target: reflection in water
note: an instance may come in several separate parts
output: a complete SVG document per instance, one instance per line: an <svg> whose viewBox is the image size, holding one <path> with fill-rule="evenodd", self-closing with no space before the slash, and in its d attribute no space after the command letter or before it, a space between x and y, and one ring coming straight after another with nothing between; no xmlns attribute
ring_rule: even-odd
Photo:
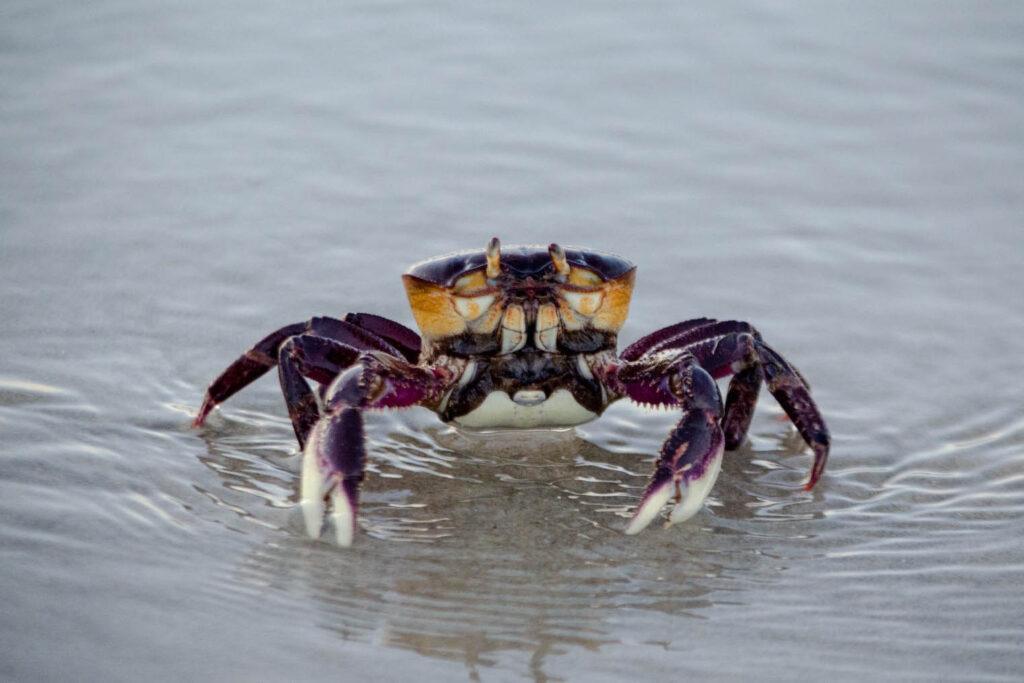
<svg viewBox="0 0 1024 683"><path fill-rule="evenodd" d="M352 550L305 538L295 507L298 464L285 422L274 423L273 435L242 420L219 418L215 428L203 432L210 453L202 462L218 473L228 493L204 492L236 515L282 531L253 551L237 572L237 581L304 597L320 614L320 626L347 640L411 650L430 657L462 661L476 680L479 668L497 666L505 653L524 653L534 680L549 680L544 661L575 650L594 651L623 640L622 616L648 614L646 630L627 635L647 644L672 642L663 627L674 620L699 618L719 600L740 605L744 588L773 581L786 562L762 552L761 535L800 537L801 521L817 516L802 508L808 497L791 484L800 477L774 456L793 456L786 437L776 443L777 453L761 453L752 461L749 446L729 457L711 506L691 523L630 538L619 533L647 479L653 455L608 451L571 431L469 433L437 426L431 416L408 413L404 419L373 414L370 419L371 474L366 478L361 515L362 534ZM784 484L771 481L777 471L787 474ZM275 517L269 510L287 511Z"/></svg>
<svg viewBox="0 0 1024 683"><path fill-rule="evenodd" d="M529 581L512 557L495 558L476 564L426 557L397 557L390 554L339 557L344 552L321 544L312 547L299 539L290 539L282 545L263 545L238 571L237 580L262 584L272 581L280 591L304 593L319 612L318 623L343 639L411 650L430 657L462 661L470 672L497 664L497 652L527 652L534 678L546 681L543 671L544 658L574 646L594 651L612 640L611 629L602 624L602 605L588 603L581 590L566 583L560 586ZM494 585L503 586L500 593L488 594Z"/></svg>

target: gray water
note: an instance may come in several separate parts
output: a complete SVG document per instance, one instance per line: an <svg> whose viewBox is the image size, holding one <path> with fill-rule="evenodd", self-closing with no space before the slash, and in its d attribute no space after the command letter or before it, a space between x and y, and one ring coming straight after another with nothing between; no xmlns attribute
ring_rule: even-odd
<svg viewBox="0 0 1024 683"><path fill-rule="evenodd" d="M258 7L248 2L7 1L0 14L0 679L21 681L483 680L890 679L1018 680L1024 676L1024 89L1024 8L1018 3L627 3L317 2ZM369 416L370 465L356 546L348 550L305 537L297 504L299 459L276 381L265 378L226 404L201 431L189 427L207 383L242 350L274 328L313 316L367 310L413 324L398 277L409 262L456 249L481 248L493 234L507 244L556 242L619 252L640 267L624 344L671 322L701 315L750 320L808 376L835 438L829 469L812 493L800 490L811 459L766 392L746 445L729 456L707 507L687 524L628 537L620 533L675 416L620 404L576 431L484 436L454 432L422 409Z"/></svg>

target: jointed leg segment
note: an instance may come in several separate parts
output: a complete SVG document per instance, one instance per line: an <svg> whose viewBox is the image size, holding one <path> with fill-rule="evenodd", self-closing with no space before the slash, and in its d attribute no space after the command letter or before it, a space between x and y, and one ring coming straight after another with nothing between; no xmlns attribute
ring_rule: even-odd
<svg viewBox="0 0 1024 683"><path fill-rule="evenodd" d="M280 348L278 359L279 379L300 448L304 448L309 432L320 417L320 409L315 395L303 377L307 377L324 385L330 383L346 368L352 365L359 357L360 351L348 345L322 337L309 334L290 337Z"/></svg>
<svg viewBox="0 0 1024 683"><path fill-rule="evenodd" d="M308 321L285 326L268 335L239 357L219 376L209 386L193 426L201 426L214 407L260 377L277 364L281 347L290 337L301 335L311 335L336 341L361 351L382 351L415 362L419 346L419 338L416 333L397 323L373 314L349 314L342 320L326 317L314 317ZM410 347L415 342L415 348Z"/></svg>

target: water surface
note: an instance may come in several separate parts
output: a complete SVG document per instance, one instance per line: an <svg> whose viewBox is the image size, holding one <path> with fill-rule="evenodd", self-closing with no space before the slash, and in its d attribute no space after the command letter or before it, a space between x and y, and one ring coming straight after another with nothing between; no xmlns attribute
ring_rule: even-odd
<svg viewBox="0 0 1024 683"><path fill-rule="evenodd" d="M1023 373L1024 10L1014 3L831 6L762 2L711 5L592 3L581 5L372 2L260 8L233 2L102 2L8 2L0 12L0 477L0 675L9 680L395 680L621 680L626 678L1018 680L1024 673L1024 406L1019 379ZM494 234L508 244L557 242L618 252L640 266L625 344L664 324L701 315L750 320L809 377L835 438L829 470L812 493L799 489L811 459L766 392L747 443L728 458L708 506L688 524L627 537L620 533L674 415L617 404L599 421L565 432L490 437L454 432L420 409L368 418L370 461L358 544L348 552L305 537L297 507L298 455L277 386L266 378L232 400L199 431L189 428L207 382L241 351L273 328L316 315L368 310L412 324L398 276L413 260L485 243Z"/></svg>

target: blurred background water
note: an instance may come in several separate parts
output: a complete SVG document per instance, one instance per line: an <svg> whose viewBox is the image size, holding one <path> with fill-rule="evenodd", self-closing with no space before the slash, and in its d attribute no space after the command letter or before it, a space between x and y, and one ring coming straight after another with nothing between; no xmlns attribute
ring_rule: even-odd
<svg viewBox="0 0 1024 683"><path fill-rule="evenodd" d="M934 3L627 3L317 2L260 6L228 0L197 2L7 0L0 16L0 678L19 681L338 680L622 680L627 678L1019 680L1024 674L1024 353L1024 231L1024 7L1014 2ZM814 492L800 491L810 459L769 395L763 396L748 444L729 456L707 507L688 524L627 538L620 532L674 416L617 403L601 420L568 432L488 437L454 432L420 409L369 418L370 460L359 541L351 551L305 538L296 504L298 457L278 387L267 378L235 398L199 431L189 428L206 384L238 353L271 329L315 315L368 310L412 324L398 276L409 263L431 255L483 245L494 234L507 244L556 242L618 252L640 266L625 344L662 325L700 315L749 319L808 376L835 438L830 468Z"/></svg>

